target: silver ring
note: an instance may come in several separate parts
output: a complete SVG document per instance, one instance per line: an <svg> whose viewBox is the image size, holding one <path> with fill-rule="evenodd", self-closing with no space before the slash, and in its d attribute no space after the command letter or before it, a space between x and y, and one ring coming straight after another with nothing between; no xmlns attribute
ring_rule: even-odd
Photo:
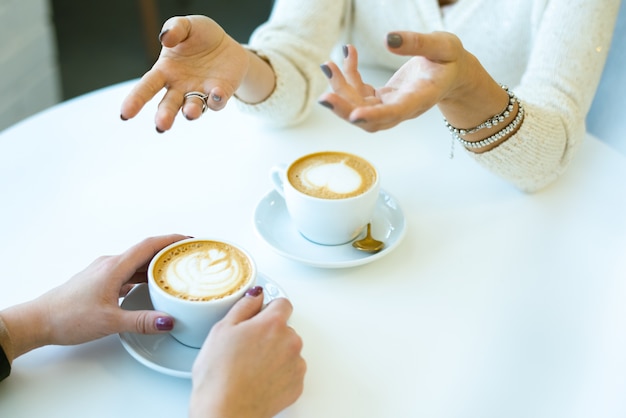
<svg viewBox="0 0 626 418"><path fill-rule="evenodd" d="M207 100L209 96L201 92L195 91L191 91L193 92L189 92L184 95L184 99L186 100L190 98L196 98L201 100L202 104L202 112L203 114L207 110L208 106Z"/></svg>

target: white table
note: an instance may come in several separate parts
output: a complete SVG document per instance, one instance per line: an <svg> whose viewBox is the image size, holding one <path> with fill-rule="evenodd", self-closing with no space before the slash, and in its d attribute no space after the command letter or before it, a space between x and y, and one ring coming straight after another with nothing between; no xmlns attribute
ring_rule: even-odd
<svg viewBox="0 0 626 418"><path fill-rule="evenodd" d="M136 119L122 123L119 118L119 104L133 83L122 83L61 104L0 133L0 226L2 265L0 308L27 300L68 279L99 255L120 252L147 236L176 232L196 236L219 236L240 243L254 255L261 271L283 286L296 308L291 322L303 338L308 369L303 396L280 417L495 417L626 417L626 158L593 137L588 137L566 175L542 194L524 195L476 164L457 147L455 159L449 160L449 138L437 110L385 132L370 135L340 120L320 106L306 123L290 129L274 129L254 117L239 114L235 106L193 122L178 118L172 131L159 136L153 126L154 102ZM270 190L268 171L272 165L321 148L355 152L375 162L381 173L383 188L399 201L408 225L405 238L394 251L370 264L344 269L324 269L300 264L275 253L255 232L252 218L256 205ZM191 381L158 373L132 359L115 335L77 347L44 347L15 360L11 377L0 385L0 417L185 417Z"/></svg>

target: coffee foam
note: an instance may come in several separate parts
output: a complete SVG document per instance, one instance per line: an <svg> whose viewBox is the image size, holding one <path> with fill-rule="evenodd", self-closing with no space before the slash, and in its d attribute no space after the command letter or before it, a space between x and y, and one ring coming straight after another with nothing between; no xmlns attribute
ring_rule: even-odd
<svg viewBox="0 0 626 418"><path fill-rule="evenodd" d="M228 244L215 241L194 241L176 246L159 257L154 267L153 273L156 281L161 288L172 295L186 300L203 301L223 298L235 292L247 283L252 271L252 267L248 258L245 254Z"/></svg>
<svg viewBox="0 0 626 418"><path fill-rule="evenodd" d="M323 152L303 157L292 164L288 174L289 181L295 188L304 193L316 197L330 199L341 199L356 196L368 190L376 180L376 174L374 168L366 161L359 157L347 153L335 152Z"/></svg>

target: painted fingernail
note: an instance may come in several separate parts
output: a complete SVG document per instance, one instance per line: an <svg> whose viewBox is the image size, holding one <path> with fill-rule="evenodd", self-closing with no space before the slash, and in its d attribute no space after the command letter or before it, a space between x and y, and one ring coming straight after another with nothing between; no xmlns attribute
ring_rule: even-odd
<svg viewBox="0 0 626 418"><path fill-rule="evenodd" d="M255 286L247 290L246 294L247 296L256 297L260 295L263 291L263 287L259 286Z"/></svg>
<svg viewBox="0 0 626 418"><path fill-rule="evenodd" d="M320 67L323 72L324 73L326 77L330 79L332 76L332 72L330 68L326 64L322 64Z"/></svg>
<svg viewBox="0 0 626 418"><path fill-rule="evenodd" d="M169 29L165 29L161 31L158 36L159 42L162 42L162 39L165 34L169 31Z"/></svg>
<svg viewBox="0 0 626 418"><path fill-rule="evenodd" d="M158 133L161 134L165 132L166 131L162 130L158 127L155 128Z"/></svg>
<svg viewBox="0 0 626 418"><path fill-rule="evenodd" d="M350 122L354 124L359 124L366 123L366 120L361 118L357 119Z"/></svg>
<svg viewBox="0 0 626 418"><path fill-rule="evenodd" d="M122 114L120 114L120 118L122 121L126 121L129 119L123 116L125 115Z"/></svg>
<svg viewBox="0 0 626 418"><path fill-rule="evenodd" d="M342 48L343 53L344 57L344 58L348 58L349 52L348 46L347 45L343 45Z"/></svg>
<svg viewBox="0 0 626 418"><path fill-rule="evenodd" d="M211 97L214 102L220 102L222 101L222 97L218 95L214 94Z"/></svg>
<svg viewBox="0 0 626 418"><path fill-rule="evenodd" d="M391 33L387 35L387 43L389 47L393 48L397 48L401 46L403 42L402 38L399 34L393 33Z"/></svg>
<svg viewBox="0 0 626 418"><path fill-rule="evenodd" d="M158 317L155 322L155 325L158 330L165 331L169 331L173 329L173 319L170 317Z"/></svg>
<svg viewBox="0 0 626 418"><path fill-rule="evenodd" d="M329 109L334 109L333 105L329 102L324 100L318 102L319 104Z"/></svg>

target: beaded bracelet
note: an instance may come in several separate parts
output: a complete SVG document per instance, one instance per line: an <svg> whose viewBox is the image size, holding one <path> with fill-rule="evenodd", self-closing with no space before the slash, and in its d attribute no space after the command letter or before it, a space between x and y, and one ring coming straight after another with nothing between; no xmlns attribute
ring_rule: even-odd
<svg viewBox="0 0 626 418"><path fill-rule="evenodd" d="M454 128L445 118L444 121L446 127L450 130L451 134L458 136L465 136L479 131L485 128L490 128L497 125L502 122L509 116L514 107L514 104L517 99L513 92L509 90L507 86L501 85L502 89L509 95L509 101L505 108L499 113L489 118L476 127L468 129Z"/></svg>
<svg viewBox="0 0 626 418"><path fill-rule="evenodd" d="M454 133L452 134L453 138L460 142L464 147L473 149L482 148L492 144L498 141L502 138L506 136L515 131L521 122L524 116L524 110L523 106L519 100L517 100L518 106L518 111L516 116L511 123L496 133L482 140L478 141L468 141L460 137L458 134Z"/></svg>

